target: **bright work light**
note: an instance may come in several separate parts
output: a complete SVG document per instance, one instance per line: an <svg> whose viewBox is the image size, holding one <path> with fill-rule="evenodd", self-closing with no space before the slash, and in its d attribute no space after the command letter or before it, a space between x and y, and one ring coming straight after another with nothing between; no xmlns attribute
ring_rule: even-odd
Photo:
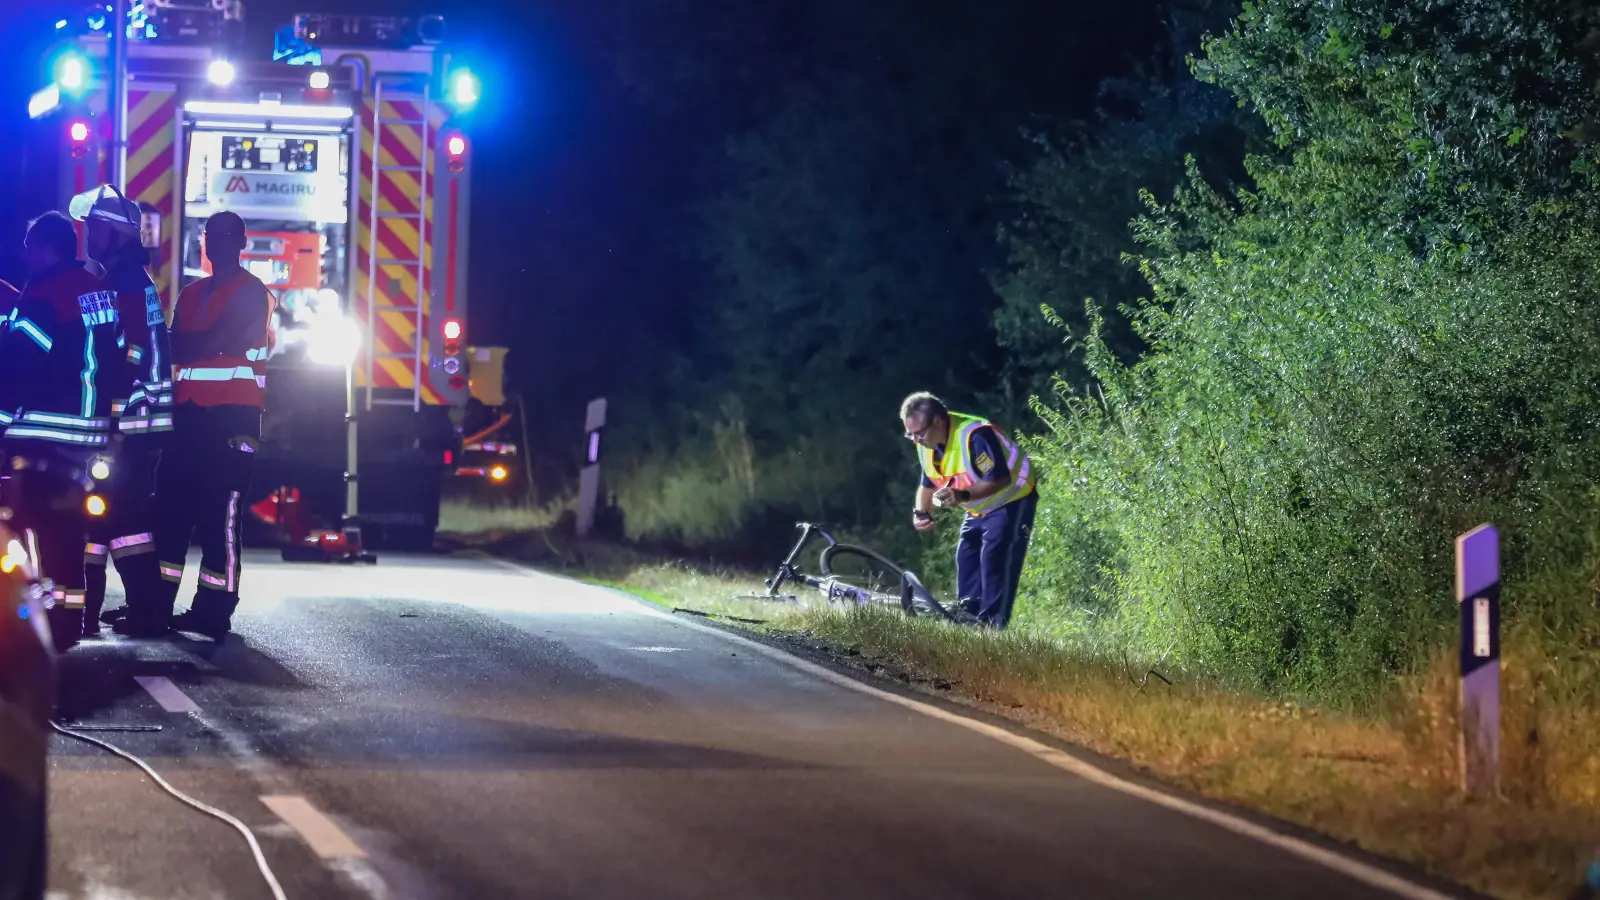
<svg viewBox="0 0 1600 900"><path fill-rule="evenodd" d="M235 68L231 62L219 59L211 62L207 71L208 80L213 84L219 86L227 86L233 82L236 74Z"/></svg>

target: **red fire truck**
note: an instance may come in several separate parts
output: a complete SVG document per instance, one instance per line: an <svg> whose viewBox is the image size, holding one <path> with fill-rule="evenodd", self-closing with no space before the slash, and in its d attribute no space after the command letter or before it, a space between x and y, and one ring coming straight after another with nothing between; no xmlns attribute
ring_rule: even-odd
<svg viewBox="0 0 1600 900"><path fill-rule="evenodd" d="M269 363L267 411L254 500L292 488L306 519L338 534L337 547L428 548L437 524L441 488L460 454L472 358L492 348L469 348L466 335L471 156L468 113L479 97L477 80L451 58L441 18L305 14L278 31L272 59L248 60L241 53L242 4L236 0L132 4L123 41L105 4L57 26L62 39L46 66L47 86L31 98L30 183L52 186L26 213L64 208L68 197L99 182L117 181L142 210L151 272L169 312L181 287L208 272L200 237L206 216L228 209L244 217L249 237L244 264L275 291L277 348Z"/></svg>

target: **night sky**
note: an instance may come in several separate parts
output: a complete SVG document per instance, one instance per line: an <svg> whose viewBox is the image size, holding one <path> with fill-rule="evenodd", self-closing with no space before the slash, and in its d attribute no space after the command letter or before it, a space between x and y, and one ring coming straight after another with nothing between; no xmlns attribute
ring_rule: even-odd
<svg viewBox="0 0 1600 900"><path fill-rule="evenodd" d="M683 313L700 275L678 249L688 243L686 206L696 173L715 166L721 134L706 132L739 119L717 113L726 108L759 108L762 85L730 79L729 96L695 96L676 113L644 108L618 78L619 10L629 9L627 0L544 0L536 2L454 0L447 16L459 56L481 74L485 95L471 128L476 156L469 340L510 346L512 388L524 390L535 422L563 423L581 418L583 401L612 387L612 373L648 364L649 343L615 339L619 320L665 347L686 339L693 324ZM1067 82L1059 85L1064 105L1083 113L1098 78L1151 40L1152 29L1096 34L1113 26L1103 5L1084 5L1078 13L1066 2L1047 5L1054 19L1081 15L1072 53ZM13 135L25 118L26 95L41 83L40 52L30 39L50 40L52 22L73 4L42 2L8 15L11 46L0 71L9 86L0 120ZM247 0L252 55L269 56L272 30L297 11L417 13L440 11L440 3L408 1ZM660 57L665 68L685 36L720 28L728 4L678 2L677 37L664 34ZM0 243L0 275L20 277L17 252L26 211L0 183L0 210L8 237ZM19 171L14 145L0 157L0 172ZM694 21L703 6L706 22ZM773 40L805 38L775 34Z"/></svg>

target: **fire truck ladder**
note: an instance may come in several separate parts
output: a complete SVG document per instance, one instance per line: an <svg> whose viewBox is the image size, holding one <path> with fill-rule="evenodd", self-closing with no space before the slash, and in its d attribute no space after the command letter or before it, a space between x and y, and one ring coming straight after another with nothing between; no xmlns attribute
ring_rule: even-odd
<svg viewBox="0 0 1600 900"><path fill-rule="evenodd" d="M426 264L424 260L428 247L427 218L432 136L427 112L431 107L431 86L424 86L418 105L422 119L385 118L385 76L374 77L371 190L369 227L367 329L369 340L377 333L378 305L378 278L381 267L404 266L413 273L416 290L409 306L385 306L385 311L406 315L412 320L414 331L408 350L403 352L367 352L366 360L365 408L370 411L374 405L408 405L421 412L426 331L424 319L429 286L426 282ZM413 220L418 233L418 258L380 257L379 222L386 219ZM421 135L421 160L418 166L387 164L382 163L383 134L388 127L416 127ZM399 397L374 397L375 362L381 358L410 362L413 376L412 395L409 399ZM419 189L415 212L380 211L381 179L395 177L388 173L407 173L415 176ZM415 93L407 93L398 99L418 99Z"/></svg>

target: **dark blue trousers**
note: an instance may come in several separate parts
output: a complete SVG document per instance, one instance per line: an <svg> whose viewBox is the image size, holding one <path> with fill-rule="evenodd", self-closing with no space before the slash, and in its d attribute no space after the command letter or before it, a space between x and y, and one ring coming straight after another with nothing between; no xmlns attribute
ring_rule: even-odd
<svg viewBox="0 0 1600 900"><path fill-rule="evenodd" d="M958 588L962 606L986 624L998 628L1005 628L1010 619L1039 496L1036 491L1026 497L1011 502L982 517L966 516L961 528L956 557Z"/></svg>

